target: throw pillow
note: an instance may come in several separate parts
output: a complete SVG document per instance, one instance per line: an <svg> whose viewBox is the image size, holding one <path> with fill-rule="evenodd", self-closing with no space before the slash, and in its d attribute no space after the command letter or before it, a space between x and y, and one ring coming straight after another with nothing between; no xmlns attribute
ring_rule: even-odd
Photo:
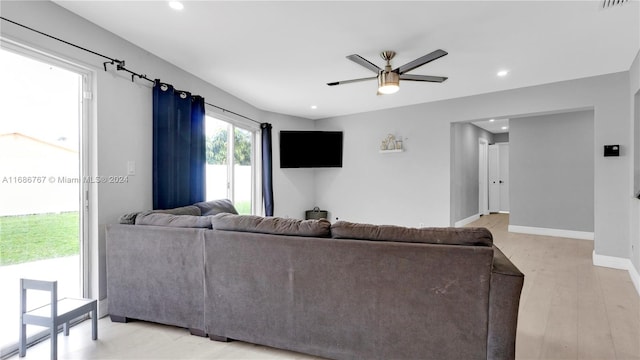
<svg viewBox="0 0 640 360"><path fill-rule="evenodd" d="M226 199L219 199L221 200L216 200L197 203L193 205L196 206L200 209L202 217L203 216L215 215L221 213L225 213L238 214L238 213L230 200Z"/></svg>
<svg viewBox="0 0 640 360"><path fill-rule="evenodd" d="M135 222L137 215L141 212L131 212L133 213L129 213L122 215L119 219L119 223L122 224L132 225L136 223Z"/></svg>

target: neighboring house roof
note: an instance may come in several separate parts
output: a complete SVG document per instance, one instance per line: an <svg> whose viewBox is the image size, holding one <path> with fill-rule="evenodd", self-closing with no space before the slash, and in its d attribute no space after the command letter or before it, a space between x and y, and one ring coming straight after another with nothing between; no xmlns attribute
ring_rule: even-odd
<svg viewBox="0 0 640 360"><path fill-rule="evenodd" d="M27 135L20 133L8 133L4 134L0 134L0 146L7 144L10 140L15 143L20 141L25 142L30 142L54 149L61 150L73 153L77 153L77 150L66 147L59 144L53 143L40 139Z"/></svg>

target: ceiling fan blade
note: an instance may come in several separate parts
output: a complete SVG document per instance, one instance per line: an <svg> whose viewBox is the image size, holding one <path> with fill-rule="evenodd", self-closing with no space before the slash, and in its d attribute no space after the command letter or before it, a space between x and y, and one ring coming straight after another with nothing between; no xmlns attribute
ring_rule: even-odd
<svg viewBox="0 0 640 360"><path fill-rule="evenodd" d="M431 82L435 82L439 83L443 82L449 78L445 77L422 75L402 74L404 75L400 75L400 79L403 80L416 81Z"/></svg>
<svg viewBox="0 0 640 360"><path fill-rule="evenodd" d="M383 70L382 69L360 56L356 54L353 54L346 57L348 59L355 62L360 65L374 72L378 73Z"/></svg>
<svg viewBox="0 0 640 360"><path fill-rule="evenodd" d="M448 54L446 51L439 49L419 58L397 68L393 71L402 74L403 74L423 65L435 60Z"/></svg>
<svg viewBox="0 0 640 360"><path fill-rule="evenodd" d="M356 79L348 80L333 82L327 83L328 86L332 86L346 84L350 83L363 81L368 80L377 79L377 76L375 77L362 78Z"/></svg>

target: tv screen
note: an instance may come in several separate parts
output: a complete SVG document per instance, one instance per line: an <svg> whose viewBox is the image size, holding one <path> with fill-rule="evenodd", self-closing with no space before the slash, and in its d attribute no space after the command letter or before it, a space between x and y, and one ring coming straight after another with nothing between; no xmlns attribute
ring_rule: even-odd
<svg viewBox="0 0 640 360"><path fill-rule="evenodd" d="M343 133L339 131L280 131L280 168L317 168L342 167L343 143Z"/></svg>

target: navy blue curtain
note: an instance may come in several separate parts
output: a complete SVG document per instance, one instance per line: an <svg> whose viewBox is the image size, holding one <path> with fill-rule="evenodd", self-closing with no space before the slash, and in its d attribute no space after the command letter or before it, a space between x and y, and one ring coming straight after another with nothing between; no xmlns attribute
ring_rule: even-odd
<svg viewBox="0 0 640 360"><path fill-rule="evenodd" d="M274 206L272 175L272 137L271 133L272 125L268 123L262 123L261 126L262 148L262 184L265 212L265 216L273 216Z"/></svg>
<svg viewBox="0 0 640 360"><path fill-rule="evenodd" d="M156 79L153 91L153 209L166 209L188 205L205 200L205 145L204 122L205 113L204 98L197 96L193 96L187 92L176 90L171 85L162 83Z"/></svg>

